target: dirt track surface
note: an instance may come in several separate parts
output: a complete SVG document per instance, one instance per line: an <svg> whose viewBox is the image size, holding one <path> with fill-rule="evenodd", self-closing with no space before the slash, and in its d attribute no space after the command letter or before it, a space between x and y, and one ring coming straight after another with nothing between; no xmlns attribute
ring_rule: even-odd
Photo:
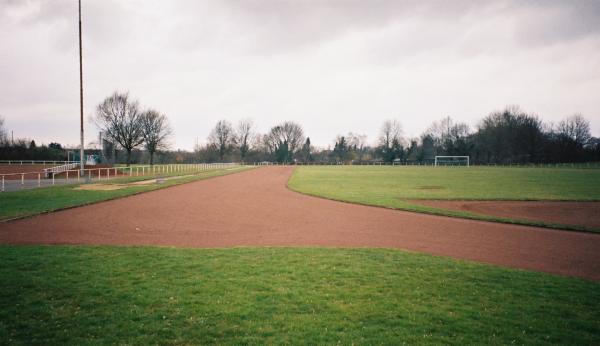
<svg viewBox="0 0 600 346"><path fill-rule="evenodd" d="M28 173L36 173L36 174L31 174L26 176L26 179L30 179L37 178L37 174L42 172L44 168L49 168L57 165L28 164L21 165L19 164L10 164L12 165L4 164L0 164L0 174ZM5 180L20 180L22 176L18 175L11 176L5 176Z"/></svg>
<svg viewBox="0 0 600 346"><path fill-rule="evenodd" d="M454 201L432 200L410 200L411 203L451 210L466 211L478 214L519 219L533 220L566 225L576 225L600 229L600 202L565 202L543 201Z"/></svg>
<svg viewBox="0 0 600 346"><path fill-rule="evenodd" d="M0 243L23 244L86 244L159 245L189 247L278 246L382 247L399 248L520 268L600 280L600 234L570 232L435 216L343 203L303 195L286 189L286 183L294 168L288 167L267 167L226 176L204 180L107 202L0 224Z"/></svg>

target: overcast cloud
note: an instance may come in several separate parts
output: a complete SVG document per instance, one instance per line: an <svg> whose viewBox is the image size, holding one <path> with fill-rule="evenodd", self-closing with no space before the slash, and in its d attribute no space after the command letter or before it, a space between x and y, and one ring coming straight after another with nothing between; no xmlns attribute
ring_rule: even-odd
<svg viewBox="0 0 600 346"><path fill-rule="evenodd" d="M167 113L176 133L175 148L192 149L197 136L202 143L217 120L224 118L236 123L241 118L253 118L262 132L282 119L300 122L315 145L330 145L336 135L349 132L366 133L373 142L384 119L399 118L408 137L417 136L432 122L448 115L473 126L485 115L515 103L526 111L538 113L546 122L555 122L578 111L591 120L593 135L600 136L600 1L251 1L83 0L85 115L90 117L104 97L116 90L128 91L143 104ZM78 143L78 106L77 0L0 0L0 112L17 137L27 137L43 142ZM87 142L98 136L94 124L86 122Z"/></svg>

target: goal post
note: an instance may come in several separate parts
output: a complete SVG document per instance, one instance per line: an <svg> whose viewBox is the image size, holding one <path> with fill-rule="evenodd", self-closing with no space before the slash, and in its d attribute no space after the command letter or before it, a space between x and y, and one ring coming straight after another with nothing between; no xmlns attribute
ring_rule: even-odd
<svg viewBox="0 0 600 346"><path fill-rule="evenodd" d="M435 156L435 166L470 166L470 157L468 156Z"/></svg>

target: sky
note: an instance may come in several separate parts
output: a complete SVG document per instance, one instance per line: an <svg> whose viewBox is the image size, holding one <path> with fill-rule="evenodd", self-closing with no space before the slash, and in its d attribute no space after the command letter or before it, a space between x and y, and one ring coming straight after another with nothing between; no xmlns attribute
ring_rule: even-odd
<svg viewBox="0 0 600 346"><path fill-rule="evenodd" d="M351 132L367 135L369 143L375 142L384 119L399 119L407 138L419 136L432 122L448 116L475 127L483 117L508 105L519 105L524 111L536 114L550 124L578 112L591 121L592 135L600 136L600 1L404 1L354 0L336 1L314 0L295 1L221 0L82 0L84 73L84 102L86 143L96 139L98 130L91 120L99 103L115 91L128 91L143 107L157 109L168 116L175 133L172 148L192 150L197 139L202 144L217 121L225 118L234 124L243 119L252 118L259 132L267 132L270 127L288 119L301 124L314 145L325 147L333 144L336 135ZM79 140L79 86L77 0L0 0L0 112L15 137L33 138L39 143L57 142L75 146Z"/></svg>

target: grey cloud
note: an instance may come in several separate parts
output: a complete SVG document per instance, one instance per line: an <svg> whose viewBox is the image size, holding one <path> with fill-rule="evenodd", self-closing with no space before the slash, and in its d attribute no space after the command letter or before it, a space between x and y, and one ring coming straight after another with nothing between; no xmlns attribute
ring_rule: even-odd
<svg viewBox="0 0 600 346"><path fill-rule="evenodd" d="M10 13L20 13L14 25L21 25L25 27L40 27L54 33L55 48L60 51L77 45L73 37L77 30L78 20L77 16L78 10L76 1L68 0L1 0L0 5L0 15L9 20ZM103 47L119 45L131 38L132 32L136 27L136 13L126 6L127 1L109 0L96 1L82 0L83 32L87 43Z"/></svg>
<svg viewBox="0 0 600 346"><path fill-rule="evenodd" d="M353 32L383 27L397 21L427 15L448 20L453 20L469 12L477 4L471 1L383 1L379 0L371 1L352 0L344 1L225 1L201 2L189 1L179 5L190 18L184 25L201 25L205 21L211 22L211 17L224 18L230 26L227 30L234 30L242 42L241 46L255 54L269 54L315 46ZM197 35L190 31L191 42L202 42L211 41L211 37L206 37L206 30L200 30ZM219 37L220 23L214 23L215 27L214 33ZM231 42L219 42L226 45Z"/></svg>
<svg viewBox="0 0 600 346"><path fill-rule="evenodd" d="M516 31L516 38L524 45L532 45L536 46L545 45L551 45L567 41L571 41L592 36L596 36L600 35L600 1L574 1L569 1L541 2L539 1L527 3L522 9L528 12L529 16L524 20L520 22Z"/></svg>

